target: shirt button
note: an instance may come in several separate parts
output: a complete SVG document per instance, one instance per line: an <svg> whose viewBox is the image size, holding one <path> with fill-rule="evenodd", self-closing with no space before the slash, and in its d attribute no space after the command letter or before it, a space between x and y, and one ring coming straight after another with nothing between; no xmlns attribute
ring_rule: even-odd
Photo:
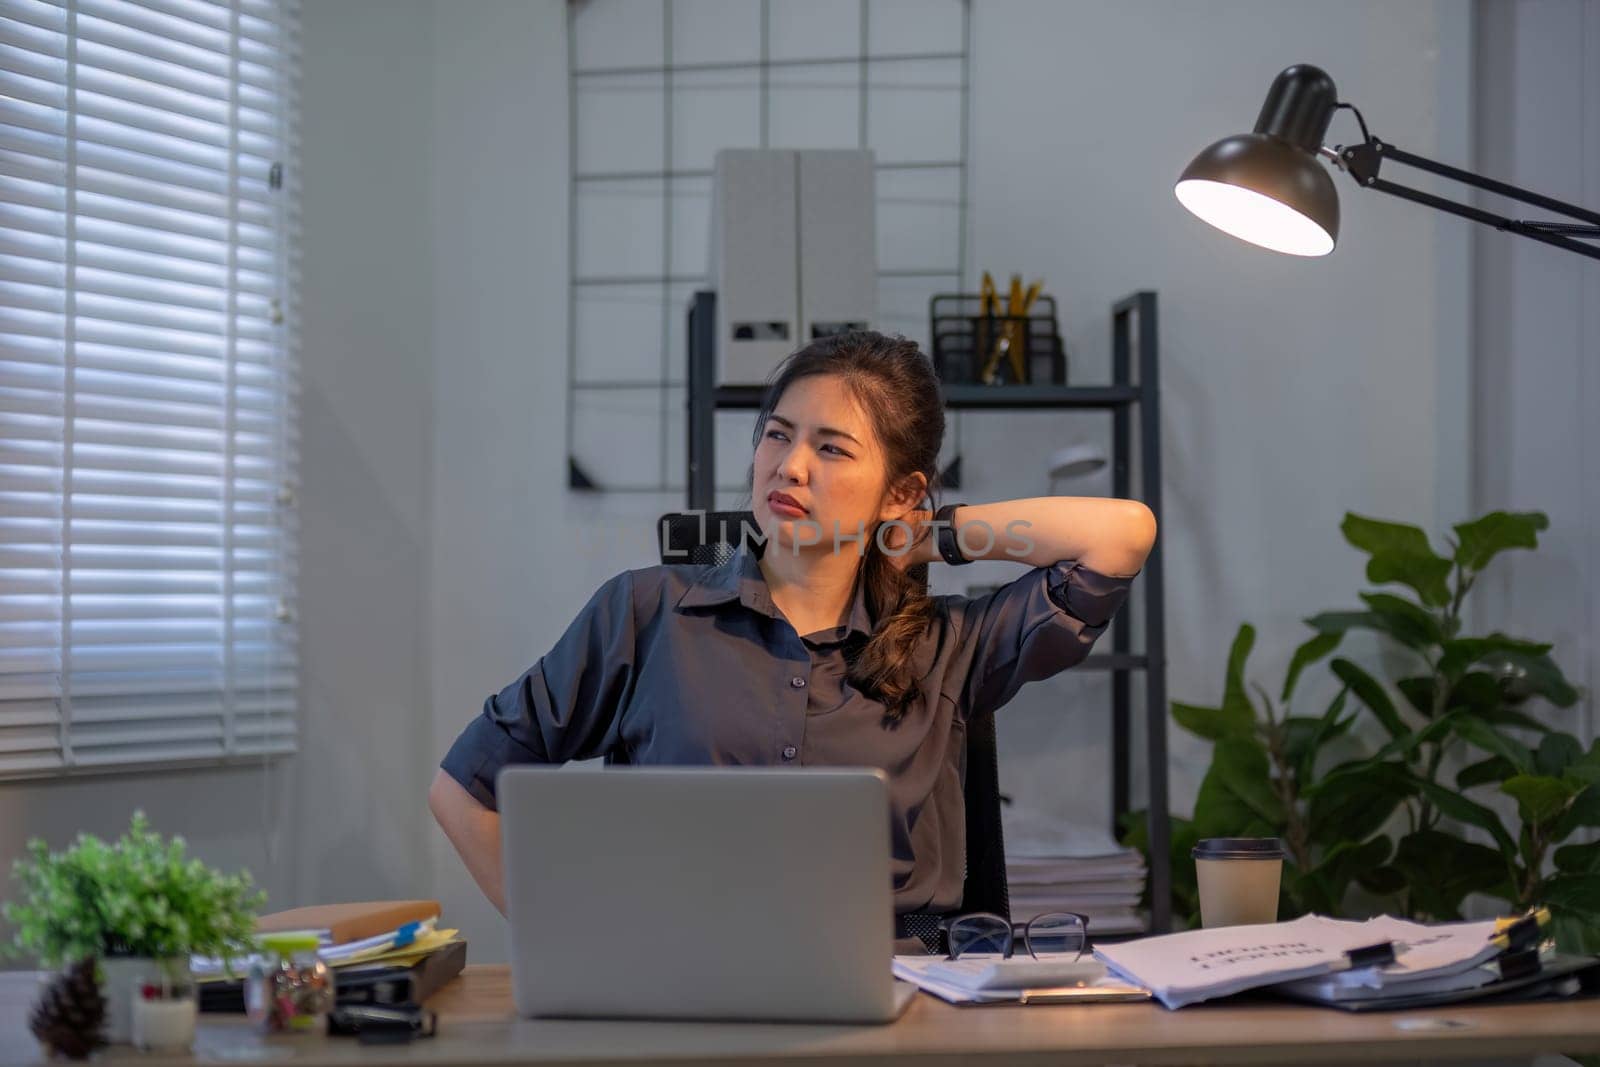
<svg viewBox="0 0 1600 1067"><path fill-rule="evenodd" d="M783 747L782 754L784 760L793 760L797 754L797 748L792 745Z"/></svg>
<svg viewBox="0 0 1600 1067"><path fill-rule="evenodd" d="M808 682L802 677L797 676L792 678L790 683L792 687L797 689L804 688Z"/></svg>

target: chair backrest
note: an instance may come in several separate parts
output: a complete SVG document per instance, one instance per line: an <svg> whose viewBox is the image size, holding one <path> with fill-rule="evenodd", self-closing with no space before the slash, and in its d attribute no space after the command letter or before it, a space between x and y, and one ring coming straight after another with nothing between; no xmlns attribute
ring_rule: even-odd
<svg viewBox="0 0 1600 1067"><path fill-rule="evenodd" d="M668 513L660 519L657 530L658 544L662 562L714 565L724 562L733 555L741 539L760 532L752 511L744 511Z"/></svg>
<svg viewBox="0 0 1600 1067"><path fill-rule="evenodd" d="M967 850L961 912L988 911L1010 918L1002 828L996 735L992 713L970 720L967 730L964 797ZM744 511L672 513L662 516L656 528L662 563L688 563L714 565L729 559L742 539L760 530L752 512Z"/></svg>

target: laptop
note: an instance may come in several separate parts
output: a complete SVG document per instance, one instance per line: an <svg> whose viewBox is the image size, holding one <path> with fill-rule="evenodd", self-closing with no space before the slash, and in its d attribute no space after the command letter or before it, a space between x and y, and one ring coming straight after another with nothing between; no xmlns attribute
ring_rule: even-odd
<svg viewBox="0 0 1600 1067"><path fill-rule="evenodd" d="M522 1016L882 1023L898 1018L916 990L891 975L893 925L887 781L881 771L861 769L565 767L511 766L500 772L498 787L515 1006Z"/></svg>

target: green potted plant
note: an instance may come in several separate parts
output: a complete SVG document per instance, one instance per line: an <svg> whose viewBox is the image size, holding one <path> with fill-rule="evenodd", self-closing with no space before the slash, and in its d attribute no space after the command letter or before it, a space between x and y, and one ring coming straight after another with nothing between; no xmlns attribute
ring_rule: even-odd
<svg viewBox="0 0 1600 1067"><path fill-rule="evenodd" d="M1200 918L1196 869L1190 851L1201 838L1272 835L1283 840L1286 852L1280 895L1280 915L1290 916L1313 912L1337 917L1351 881L1367 866L1387 858L1388 838L1370 839L1389 811L1351 813L1312 803L1311 798L1331 752L1359 718L1359 710L1349 707L1347 686L1314 714L1298 714L1294 694L1304 668L1326 653L1329 642L1316 636L1296 650L1277 700L1245 673L1257 633L1249 623L1240 626L1229 651L1220 705L1213 707L1173 702L1171 715L1179 726L1213 745L1211 762L1197 792L1193 819L1171 816L1172 915L1179 926L1197 926ZM1123 842L1148 854L1148 831L1143 812L1130 815Z"/></svg>
<svg viewBox="0 0 1600 1067"><path fill-rule="evenodd" d="M1348 542L1368 555L1367 579L1407 587L1414 597L1379 591L1361 594L1364 610L1322 613L1306 621L1317 632L1293 654L1278 706L1260 686L1250 697L1244 670L1255 632L1243 625L1232 646L1219 707L1172 705L1177 724L1214 744L1212 763L1197 795L1194 820L1173 820L1174 915L1189 918L1196 910L1189 848L1199 837L1261 834L1283 837L1287 846L1282 909L1286 913L1348 914L1347 892L1358 883L1381 909L1415 919L1456 920L1465 896L1476 892L1500 899L1516 911L1547 903L1556 917L1557 942L1574 951L1600 950L1600 845L1569 842L1583 828L1600 826L1600 744L1584 751L1577 740L1531 712L1536 698L1563 710L1579 697L1549 655L1552 647L1496 632L1481 636L1462 635L1462 605L1481 572L1505 549L1535 549L1544 514L1495 512L1455 527L1448 554L1435 553L1422 529L1348 514L1341 527ZM1290 702L1302 672L1334 652L1351 630L1370 630L1394 648L1401 675L1387 686L1351 659L1335 658L1329 667L1342 687L1327 708L1310 715L1294 715ZM1329 746L1348 731L1364 708L1377 723L1381 746L1373 753L1325 767ZM1509 829L1489 801L1498 795L1516 806L1516 823ZM1143 821L1138 815L1129 823L1128 843L1148 847ZM1475 827L1490 843L1471 841L1457 826Z"/></svg>
<svg viewBox="0 0 1600 1067"><path fill-rule="evenodd" d="M1504 550L1535 549L1549 519L1542 513L1495 512L1454 527L1455 537L1440 555L1420 528L1347 514L1341 529L1349 543L1368 555L1367 579L1405 587L1401 593L1362 593L1365 610L1324 613L1306 621L1331 643L1352 630L1374 631L1405 667L1390 689L1350 660L1335 659L1331 668L1381 724L1386 741L1372 756L1336 767L1317 784L1325 806L1361 805L1402 811L1406 825L1390 857L1371 856L1361 880L1369 890L1395 898L1400 913L1431 919L1456 919L1465 896L1478 891L1520 910L1544 903L1552 909L1558 943L1572 952L1600 950L1600 845L1570 842L1580 830L1600 826L1600 744L1584 750L1576 738L1556 728L1554 716L1530 714L1537 699L1562 710L1580 699L1550 656L1553 646L1504 634L1463 635L1462 604L1484 570ZM1452 823L1477 828L1489 843L1474 842L1452 829ZM1516 804L1509 829L1489 800Z"/></svg>
<svg viewBox="0 0 1600 1067"><path fill-rule="evenodd" d="M151 830L143 812L134 812L128 832L111 844L83 833L64 852L52 853L41 839L29 840L27 854L15 862L13 874L21 892L3 907L4 916L15 927L13 952L34 957L45 967L59 967L85 957L98 957L106 1009L106 1041L125 1042L131 1037L132 997L147 984L160 989L189 988L189 958L194 954L227 958L251 951L256 916L266 895L254 889L248 872L228 876L187 855L182 837L165 839Z"/></svg>

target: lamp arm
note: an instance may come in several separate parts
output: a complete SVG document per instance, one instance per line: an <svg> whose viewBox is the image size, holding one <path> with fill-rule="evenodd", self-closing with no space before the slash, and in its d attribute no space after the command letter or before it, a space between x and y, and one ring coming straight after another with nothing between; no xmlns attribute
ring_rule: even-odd
<svg viewBox="0 0 1600 1067"><path fill-rule="evenodd" d="M1396 196L1593 258L1600 259L1600 248L1576 241L1572 237L1600 238L1600 214L1413 154L1370 136L1362 144L1338 147L1328 154L1362 187ZM1573 218L1583 220L1583 224L1515 220L1382 179L1377 175L1385 158Z"/></svg>

